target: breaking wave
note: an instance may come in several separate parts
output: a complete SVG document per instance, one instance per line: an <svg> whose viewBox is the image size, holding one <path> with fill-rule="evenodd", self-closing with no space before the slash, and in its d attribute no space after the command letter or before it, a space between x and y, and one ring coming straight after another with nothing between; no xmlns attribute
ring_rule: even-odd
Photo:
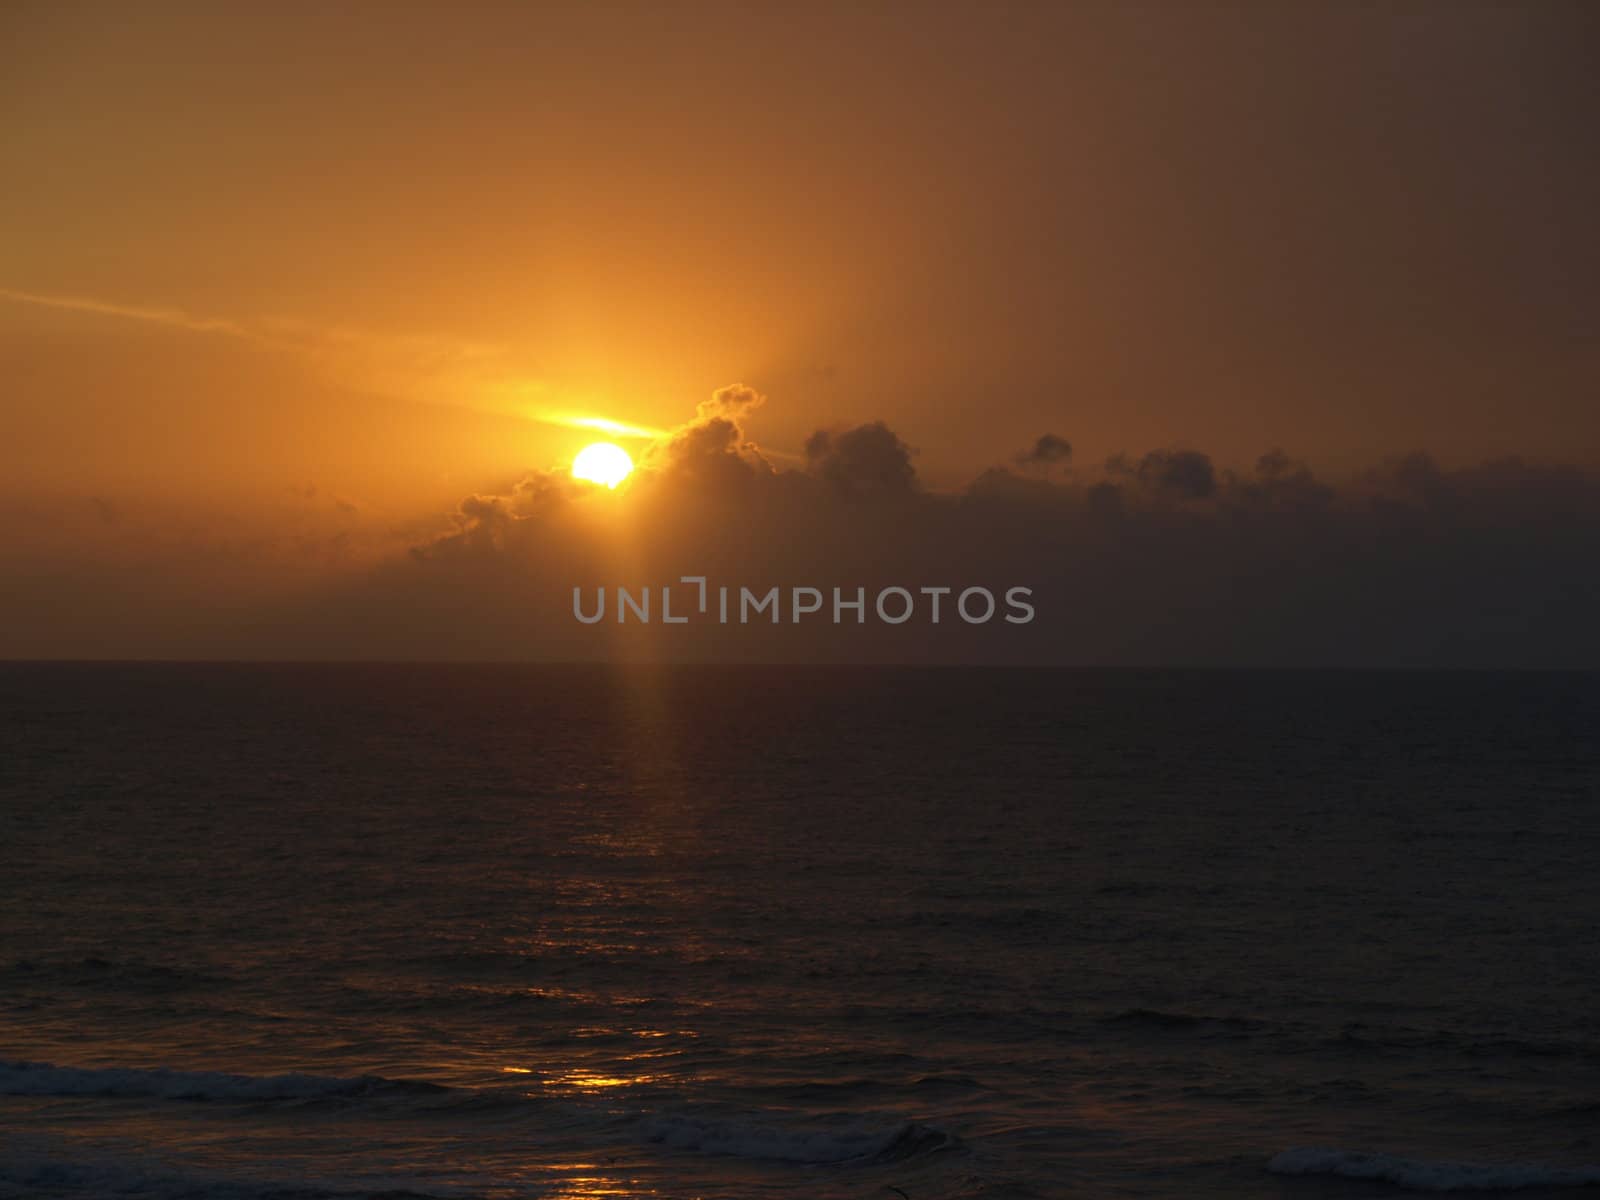
<svg viewBox="0 0 1600 1200"><path fill-rule="evenodd" d="M956 1147L958 1141L952 1134L918 1123L903 1123L889 1128L789 1129L743 1122L664 1114L643 1121L642 1132L646 1140L674 1148L708 1154L809 1164L860 1164L897 1162Z"/></svg>

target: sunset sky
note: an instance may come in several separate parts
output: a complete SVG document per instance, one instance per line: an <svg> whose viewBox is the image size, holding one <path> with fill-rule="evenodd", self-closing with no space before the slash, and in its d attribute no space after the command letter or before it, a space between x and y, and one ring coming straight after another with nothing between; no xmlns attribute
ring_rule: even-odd
<svg viewBox="0 0 1600 1200"><path fill-rule="evenodd" d="M0 11L0 548L6 564L0 654L11 657L564 657L606 652L574 637L564 598L608 563L671 579L715 554L732 582L787 582L852 561L918 575L1033 583L1056 603L1036 641L965 647L960 656L1020 661L1321 661L1340 658L1559 665L1600 658L1582 615L1594 598L1600 457L1600 161L1593 151L1600 10L1589 4L1141 4L858 6L14 5ZM663 436L622 439L654 467L611 513L549 513L516 500L597 437L572 418L603 418ZM1351 610L1305 573L1333 559L1397 600L1332 629L1327 614ZM711 451L761 475L758 501L694 458L721 416L737 431ZM469 542L516 561L418 582ZM1181 451L1206 455L1211 484L1189 489L1168 469ZM1244 613L1239 592L1287 577L1299 591ZM724 414L712 394L738 384L764 397ZM463 498L503 497L507 536ZM1137 535L1095 524L1111 505L1105 484ZM1205 567L1175 560L1201 522ZM1071 455L1026 457L1047 433L1070 443ZM1252 504L1304 529L1250 524ZM928 644L906 640L880 653L920 660ZM1171 578L1204 585L1169 605ZM806 453L816 430L832 432L831 452ZM880 421L884 438L839 439Z"/></svg>

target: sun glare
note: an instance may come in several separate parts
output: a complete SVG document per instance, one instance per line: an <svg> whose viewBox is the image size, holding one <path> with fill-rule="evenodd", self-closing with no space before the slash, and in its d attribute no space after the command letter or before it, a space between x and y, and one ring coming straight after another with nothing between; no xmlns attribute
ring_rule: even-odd
<svg viewBox="0 0 1600 1200"><path fill-rule="evenodd" d="M589 444L577 454L572 465L572 473L575 478L602 485L608 488L614 488L631 473L633 466L631 458L622 448L612 443L602 443Z"/></svg>

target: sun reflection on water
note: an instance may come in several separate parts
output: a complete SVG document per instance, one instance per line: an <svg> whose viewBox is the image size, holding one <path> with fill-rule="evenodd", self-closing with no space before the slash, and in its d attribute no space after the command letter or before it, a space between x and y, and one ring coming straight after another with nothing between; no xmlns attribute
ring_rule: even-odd
<svg viewBox="0 0 1600 1200"><path fill-rule="evenodd" d="M597 1174L572 1174L555 1185L556 1189L549 1194L562 1200L623 1196L630 1197L653 1196L661 1194L656 1187L644 1185L639 1181ZM605 1170L606 1164L590 1161L552 1162L548 1168L553 1172L597 1172Z"/></svg>
<svg viewBox="0 0 1600 1200"><path fill-rule="evenodd" d="M551 1084L573 1088L583 1091L597 1091L650 1083L661 1079L660 1075L644 1073L629 1075L608 1074L579 1070L574 1070L550 1077Z"/></svg>

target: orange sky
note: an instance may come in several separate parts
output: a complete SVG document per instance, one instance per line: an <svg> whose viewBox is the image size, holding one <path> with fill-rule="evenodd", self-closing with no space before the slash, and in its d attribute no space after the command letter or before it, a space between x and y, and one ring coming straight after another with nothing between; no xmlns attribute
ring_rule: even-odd
<svg viewBox="0 0 1600 1200"><path fill-rule="evenodd" d="M1592 151L1596 17L1586 4L887 6L257 6L16 3L0 11L0 548L136 555L106 532L105 512L141 515L146 536L290 537L335 528L384 545L447 517L459 500L568 458L588 437L537 416L583 412L659 428L680 425L714 389L742 380L769 396L747 429L779 463L815 429L883 419L911 446L924 485L953 490L1049 431L1071 439L1080 465L1160 447L1192 447L1239 465L1278 445L1337 474L1418 446L1451 463L1508 453L1593 461L1600 439L1593 332L1600 178Z"/></svg>

